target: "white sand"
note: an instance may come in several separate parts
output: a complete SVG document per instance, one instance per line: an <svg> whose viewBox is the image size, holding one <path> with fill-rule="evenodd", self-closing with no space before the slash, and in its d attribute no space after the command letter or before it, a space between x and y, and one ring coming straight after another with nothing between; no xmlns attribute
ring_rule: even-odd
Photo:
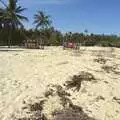
<svg viewBox="0 0 120 120"><path fill-rule="evenodd" d="M11 116L22 108L23 100L34 100L38 98L38 97L42 97L47 85L51 83L56 84L63 85L66 80L70 79L69 77L75 74L77 74L81 71L87 71L91 73L98 79L98 83L88 82L83 82L80 92L76 92L72 94L71 99L74 103L74 104L82 106L84 111L90 116L95 118L99 120L120 120L120 101L113 100L113 96L120 100L120 74L116 74L112 72L111 73L107 73L101 69L102 65L94 61L95 58L97 58L96 55L103 55L105 59L109 59L105 65L113 65L117 64L118 66L117 72L118 70L120 73L120 49L114 48L115 49L110 48L94 47L82 47L80 53L76 53L70 50L64 50L60 47L49 47L44 50L40 50L18 49L13 49L17 51L0 51L0 120L12 120ZM50 102L45 112L50 114L51 110L55 109L61 106L57 105L56 98ZM104 101L103 99L98 100L96 99L100 96L104 97Z"/></svg>

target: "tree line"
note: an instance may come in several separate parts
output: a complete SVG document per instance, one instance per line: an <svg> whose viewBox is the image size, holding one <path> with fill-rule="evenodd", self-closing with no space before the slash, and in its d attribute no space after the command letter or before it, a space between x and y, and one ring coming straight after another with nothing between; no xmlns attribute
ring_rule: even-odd
<svg viewBox="0 0 120 120"><path fill-rule="evenodd" d="M27 17L22 15L22 13L26 10L28 9L24 8L18 4L18 0L8 0L8 2L6 3L2 0L0 0L0 3L3 7L0 8L0 45L8 45L9 47L12 45L20 45L18 46L24 45L24 41L28 39L35 40L42 40L44 41L44 45L62 45L64 41L65 42L68 42L72 40L72 41L77 42L82 44L80 45L91 46L97 45L104 46L115 46L119 47L120 45L120 37L119 37L116 35L107 35L101 34L103 35L92 34L94 33L88 34L88 30L86 30L82 33L71 33L73 32L62 33L62 32L55 29L52 25L52 23L51 16L47 15L45 12L41 11L36 12L34 16L34 20L33 22L35 27L30 29L26 29L24 26L23 21L27 21L28 23L28 19Z"/></svg>

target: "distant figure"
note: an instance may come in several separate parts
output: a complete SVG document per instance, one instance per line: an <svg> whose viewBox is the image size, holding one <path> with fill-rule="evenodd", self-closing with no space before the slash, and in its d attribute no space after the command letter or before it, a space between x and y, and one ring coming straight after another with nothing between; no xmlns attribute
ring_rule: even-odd
<svg viewBox="0 0 120 120"><path fill-rule="evenodd" d="M77 50L81 49L80 48L80 43L75 43L74 45L74 49Z"/></svg>
<svg viewBox="0 0 120 120"><path fill-rule="evenodd" d="M66 47L66 42L64 42L63 45L63 49L67 48Z"/></svg>

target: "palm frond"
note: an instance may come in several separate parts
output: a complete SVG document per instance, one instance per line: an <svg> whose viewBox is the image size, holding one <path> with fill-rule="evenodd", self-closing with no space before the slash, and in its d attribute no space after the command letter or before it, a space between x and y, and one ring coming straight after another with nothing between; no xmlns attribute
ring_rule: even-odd
<svg viewBox="0 0 120 120"><path fill-rule="evenodd" d="M1 0L0 1L1 2L7 6L3 9L1 7L0 10L0 18L3 25L4 23L4 26L9 26L11 29L11 27L16 28L23 27L22 21L24 21L22 20L28 21L27 17L26 17L20 14L25 10L27 9L25 8L23 8L17 4L17 0L8 0L8 5L6 4Z"/></svg>
<svg viewBox="0 0 120 120"><path fill-rule="evenodd" d="M28 18L24 16L16 14L16 15L18 18L18 19L26 21L28 21Z"/></svg>
<svg viewBox="0 0 120 120"><path fill-rule="evenodd" d="M7 4L2 0L0 0L0 1L7 9Z"/></svg>
<svg viewBox="0 0 120 120"><path fill-rule="evenodd" d="M20 6L19 5L16 9L16 13L20 13L26 10L27 10L27 8L23 8Z"/></svg>

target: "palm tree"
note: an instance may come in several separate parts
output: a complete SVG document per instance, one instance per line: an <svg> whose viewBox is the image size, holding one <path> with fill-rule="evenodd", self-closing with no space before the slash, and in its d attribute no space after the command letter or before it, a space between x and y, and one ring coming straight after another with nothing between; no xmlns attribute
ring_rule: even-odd
<svg viewBox="0 0 120 120"><path fill-rule="evenodd" d="M46 14L42 11L38 11L37 14L34 15L34 20L35 18L34 24L36 24L36 29L40 28L44 29L48 28L51 24L50 17L49 15L44 15Z"/></svg>
<svg viewBox="0 0 120 120"><path fill-rule="evenodd" d="M50 27L52 22L51 23L50 16L48 15L44 15L46 14L42 11L38 11L34 16L34 24L36 25L36 29L40 28L41 29L40 36L41 37L42 37L40 41L41 48L44 49L44 40L42 39L45 39L45 36L43 32L41 31L46 31L44 30ZM38 43L39 45L39 42Z"/></svg>
<svg viewBox="0 0 120 120"><path fill-rule="evenodd" d="M3 28L5 26L6 18L6 10L4 8L0 8L0 28ZM3 1L2 3L4 4ZM1 3L1 0L0 1Z"/></svg>
<svg viewBox="0 0 120 120"><path fill-rule="evenodd" d="M25 27L24 26L22 23L23 20L28 21L27 17L26 17L20 14L25 10L27 9L25 8L23 8L17 4L18 2L18 0L8 0L8 4L5 3L1 0L0 1L4 6L4 8L0 9L0 23L3 28L3 25L5 29L8 30L9 34L8 43L8 47L10 47L11 43L11 39L12 35L11 35L13 30L21 28Z"/></svg>

